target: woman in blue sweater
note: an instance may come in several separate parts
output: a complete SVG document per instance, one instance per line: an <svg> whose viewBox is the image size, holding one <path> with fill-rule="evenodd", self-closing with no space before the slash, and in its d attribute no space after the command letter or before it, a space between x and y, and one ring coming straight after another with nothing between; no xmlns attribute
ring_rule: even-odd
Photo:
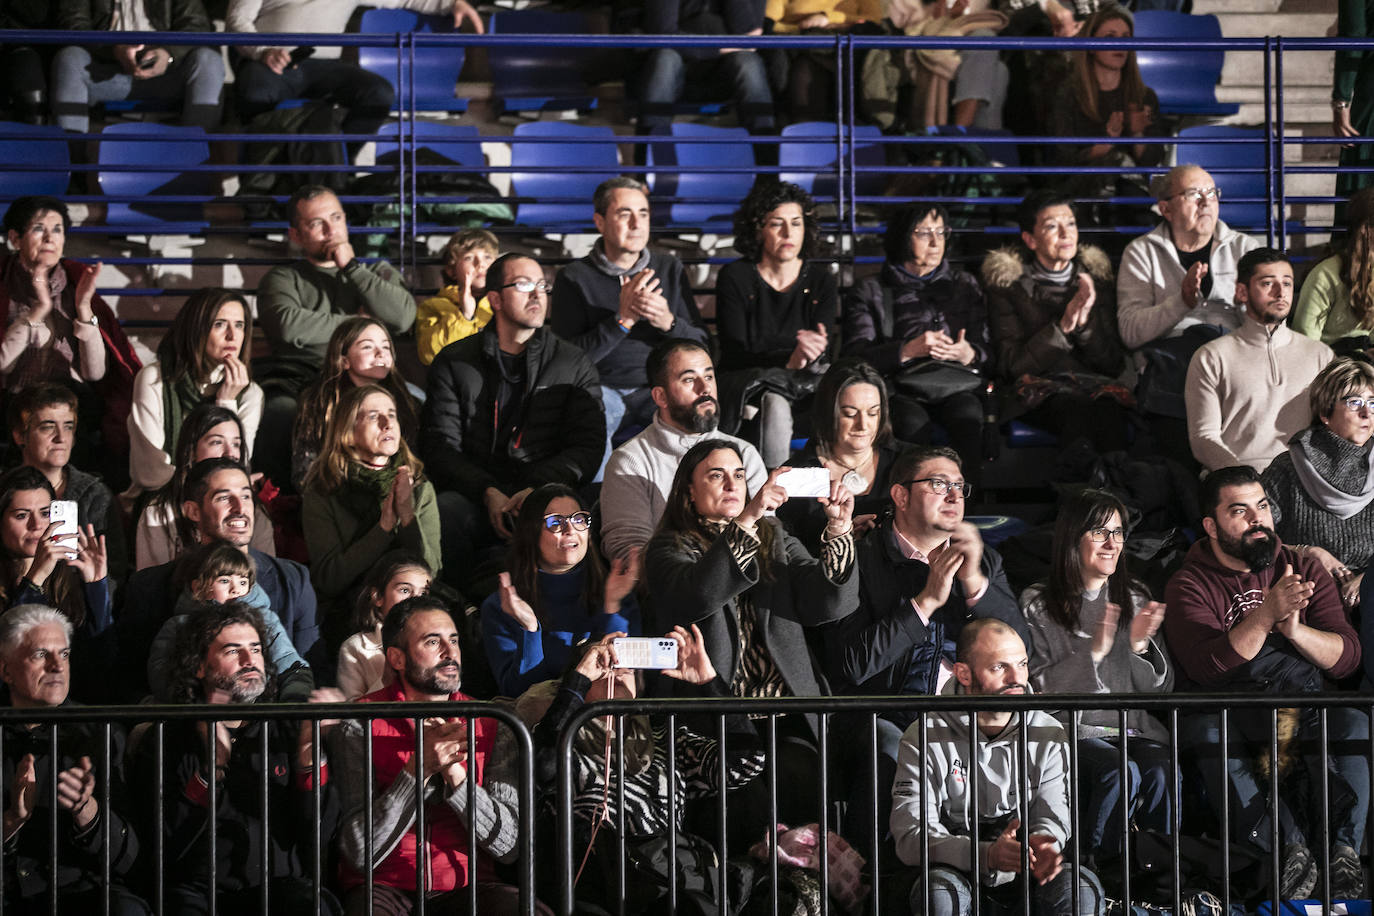
<svg viewBox="0 0 1374 916"><path fill-rule="evenodd" d="M512 540L507 572L501 574L499 589L487 597L482 606L482 635L491 670L503 696L518 696L534 683L560 677L572 658L572 647L584 640L616 632L639 636L640 612L631 594L639 574L639 557L637 551L624 560L617 560L608 572L590 536L591 515L571 488L551 483L532 491L521 507Z"/></svg>

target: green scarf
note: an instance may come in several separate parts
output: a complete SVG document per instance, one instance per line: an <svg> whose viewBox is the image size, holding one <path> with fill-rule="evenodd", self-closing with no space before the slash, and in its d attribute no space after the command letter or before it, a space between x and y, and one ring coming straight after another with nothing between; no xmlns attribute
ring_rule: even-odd
<svg viewBox="0 0 1374 916"><path fill-rule="evenodd" d="M182 424L186 416L200 404L214 399L202 393L189 372L174 383L164 379L163 388L164 428L164 450L170 455L174 455Z"/></svg>
<svg viewBox="0 0 1374 916"><path fill-rule="evenodd" d="M384 468L372 468L358 461L350 461L347 480L334 494L341 504L359 523L358 531L364 531L378 524L381 516L381 507L392 487L401 467L398 456L393 456Z"/></svg>

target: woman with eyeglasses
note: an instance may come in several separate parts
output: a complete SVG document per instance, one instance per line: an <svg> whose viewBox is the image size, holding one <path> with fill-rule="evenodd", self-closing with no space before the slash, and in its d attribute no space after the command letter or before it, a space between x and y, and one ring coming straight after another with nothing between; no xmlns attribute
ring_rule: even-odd
<svg viewBox="0 0 1374 916"><path fill-rule="evenodd" d="M735 444L725 439L706 439L690 448L682 459L669 492L659 528L646 549L645 568L653 633L699 625L711 663L734 696L748 698L822 695L828 692L807 642L807 629L842 618L857 605L858 588L852 520L853 497L841 482L831 482L829 495L821 499L828 520L817 559L770 514L789 500L775 469L757 493L749 494L744 464ZM815 716L783 716L777 719L779 808L777 818L790 824L809 823L818 817L816 727ZM739 814L738 824L756 832L768 824L767 796L746 790L731 811Z"/></svg>
<svg viewBox="0 0 1374 916"><path fill-rule="evenodd" d="M942 205L917 204L890 218L884 241L886 260L879 275L861 282L845 300L842 314L844 355L861 358L877 369L887 381L893 433L900 440L911 443L930 442L935 423L944 428L951 443L970 469L981 465L984 412L981 391L992 354L986 301L977 279L948 260L949 214Z"/></svg>
<svg viewBox="0 0 1374 916"><path fill-rule="evenodd" d="M404 440L393 395L379 386L370 384L348 390L341 398L327 426L321 451L306 477L302 505L302 525L311 560L311 578L321 603L321 629L332 650L350 633L347 609L369 568L389 550L404 549L418 554L437 573L441 563L439 514L433 485L423 475L423 466Z"/></svg>
<svg viewBox="0 0 1374 916"><path fill-rule="evenodd" d="M1158 633L1166 607L1150 599L1146 587L1121 567L1126 538L1124 505L1108 491L1085 489L1061 506L1055 528L1049 577L1024 592L1020 601L1031 633L1030 664L1032 686L1039 693L1161 693L1170 691L1175 674ZM1115 710L1093 710L1058 714L1078 742L1079 829L1085 855L1098 864L1120 856L1123 844L1120 769L1120 718ZM1133 822L1143 829L1166 833L1171 830L1169 776L1171 771L1168 732L1149 712L1133 709L1126 720L1130 780L1126 803Z"/></svg>
<svg viewBox="0 0 1374 916"><path fill-rule="evenodd" d="M1359 604L1363 573L1374 555L1374 432L1374 365L1359 359L1339 356L1317 375L1308 390L1314 422L1291 438L1287 450L1278 455L1260 477L1274 507L1276 533L1284 543L1314 554L1335 578L1347 607Z"/></svg>
<svg viewBox="0 0 1374 916"><path fill-rule="evenodd" d="M1292 329L1331 346L1339 352L1352 353L1369 348L1374 327L1374 186L1357 191L1350 199L1346 211L1344 240L1340 248L1312 268L1305 278L1293 310Z"/></svg>
<svg viewBox="0 0 1374 916"><path fill-rule="evenodd" d="M481 608L482 634L489 665L502 695L516 697L537 682L561 677L573 658L573 647L615 631L638 637L640 630L640 613L632 593L640 574L638 550L606 567L591 537L591 515L573 489L556 483L538 487L526 498L515 521L506 572L500 573L498 590L487 597Z"/></svg>

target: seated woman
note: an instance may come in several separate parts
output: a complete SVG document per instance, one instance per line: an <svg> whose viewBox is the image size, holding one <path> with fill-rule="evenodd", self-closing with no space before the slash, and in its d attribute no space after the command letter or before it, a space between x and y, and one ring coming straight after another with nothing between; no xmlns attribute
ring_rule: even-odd
<svg viewBox="0 0 1374 916"><path fill-rule="evenodd" d="M1134 50L1074 51L1070 79L1061 86L1051 113L1048 134L1060 137L1113 137L1119 142L1090 144L1061 144L1055 164L1094 167L1158 166L1164 159L1166 148L1162 143L1130 142L1142 138L1168 136L1155 92L1143 83ZM1097 39L1128 38L1133 35L1134 21L1130 12L1114 4L1095 13L1083 23L1078 35ZM1073 178L1064 188L1076 196L1109 196L1118 192L1145 196L1145 188L1131 185L1127 176L1093 174Z"/></svg>
<svg viewBox="0 0 1374 916"><path fill-rule="evenodd" d="M639 636L641 615L632 594L640 573L638 550L612 564L609 572L590 536L592 517L574 490L561 484L547 484L535 489L524 501L515 522L506 572L500 574L500 588L487 597L481 608L482 636L489 664L501 695L515 697L537 682L557 677L567 668L574 645L614 631Z"/></svg>
<svg viewBox="0 0 1374 916"><path fill-rule="evenodd" d="M134 499L140 492L162 488L175 474L171 452L185 417L202 403L214 403L236 413L242 423L244 463L248 463L263 408L263 392L251 379L251 350L245 346L252 336L252 314L241 294L229 290L210 288L196 293L180 307L158 349L158 361L143 368L135 378L133 407L128 422L131 445L129 464L133 483L126 496Z"/></svg>
<svg viewBox="0 0 1374 916"><path fill-rule="evenodd" d="M321 451L306 478L302 504L302 524L311 560L311 578L321 605L321 630L332 649L351 633L348 609L367 571L390 549L407 549L421 556L436 573L440 565L439 520L434 488L422 475L423 466L401 435L396 405L390 393L375 384L350 389L343 395L330 420Z"/></svg>
<svg viewBox="0 0 1374 916"><path fill-rule="evenodd" d="M814 400L811 439L804 448L792 454L787 461L788 467L826 467L832 482L841 482L855 498L853 516L856 537L861 537L882 518L890 504L890 471L903 446L892 437L885 382L872 366L858 359L838 360L822 378ZM822 503L814 500L790 500L777 510L778 519L809 549L819 550L827 519Z"/></svg>
<svg viewBox="0 0 1374 916"><path fill-rule="evenodd" d="M351 701L379 690L390 680L390 670L386 663L381 637L381 626L390 610L399 602L414 595L427 595L434 575L425 561L411 551L397 550L383 555L370 569L358 594L356 605L356 632L345 640L340 649L337 665L337 686L347 700Z"/></svg>
<svg viewBox="0 0 1374 916"><path fill-rule="evenodd" d="M152 493L145 494L134 506L137 517L135 536L135 570L168 563L195 542L192 525L182 514L182 489L186 475L192 466L202 460L225 457L242 462L244 437L242 422L237 413L216 403L200 404L186 415L176 441L174 473L167 483ZM270 555L276 554L272 522L265 510L254 514L254 529L250 547Z"/></svg>
<svg viewBox="0 0 1374 916"><path fill-rule="evenodd" d="M386 327L374 318L360 315L343 321L334 331L327 346L323 375L302 392L293 431L292 452L292 483L299 489L303 488L306 475L320 450L330 418L344 393L364 385L378 385L389 393L395 402L402 435L409 442L418 442L418 416L416 406L397 367L392 339Z"/></svg>
<svg viewBox="0 0 1374 916"><path fill-rule="evenodd" d="M1040 693L1121 693L1168 692L1175 677L1161 640L1155 638L1165 612L1164 605L1150 600L1146 588L1120 567L1125 540L1125 507L1107 491L1086 489L1063 504L1056 523L1048 581L1029 587L1020 600L1031 632L1030 663L1032 685ZM1067 729L1077 728L1080 791L1079 822L1085 854L1098 861L1119 856L1123 848L1119 716L1115 710L1092 710L1060 714ZM1125 803L1137 826L1163 833L1171 831L1170 760L1168 731L1145 710L1132 710L1127 717L1130 782Z"/></svg>
<svg viewBox="0 0 1374 916"><path fill-rule="evenodd" d="M836 281L826 262L808 260L815 252L818 228L813 199L796 184L760 182L747 196L734 216L735 248L743 257L722 267L717 278L716 311L721 354L717 368L721 375L722 399L743 398L758 385L759 445L765 467L781 466L791 447L794 413L805 408L818 376L830 363L836 307ZM749 370L787 370L760 375Z"/></svg>
<svg viewBox="0 0 1374 916"><path fill-rule="evenodd" d="M951 444L971 470L981 466L982 430L985 413L980 393L986 381L977 374L989 366L991 354L986 301L977 280L947 259L948 213L941 205L918 204L890 219L884 241L886 259L880 274L857 285L843 304L844 355L865 359L887 380L894 433L903 442L930 442L934 421L946 430Z"/></svg>
<svg viewBox="0 0 1374 916"><path fill-rule="evenodd" d="M499 254L499 242L494 234L485 229L473 228L455 232L443 249L442 287L437 294L420 302L417 308L415 335L419 359L426 366L430 365L439 352L450 343L470 336L483 328L492 319L492 311L486 295L486 271Z"/></svg>
<svg viewBox="0 0 1374 916"><path fill-rule="evenodd" d="M1374 187L1360 189L1350 200L1346 212L1346 231L1341 249L1312 268L1305 278L1293 312L1292 329L1331 346L1338 352L1352 353L1368 348L1374 325Z"/></svg>
<svg viewBox="0 0 1374 916"><path fill-rule="evenodd" d="M718 851L707 838L688 832L685 816L690 799L720 794L719 742L678 723L673 736L675 757L670 764L668 723L644 716L616 719L614 726L624 731L624 783L617 781L608 789L604 750L609 737L603 717L584 723L572 745L574 850L591 849L592 868L578 884L578 899L613 910L623 902L626 912L645 913L668 902L668 884L677 879L680 911L705 914L717 911L712 891L721 886ZM588 646L560 682L540 683L520 697L516 707L523 720L534 725L536 784L542 787L556 786L559 735L582 705L605 699L633 699L642 691L637 670L617 667L613 633ZM719 696L729 695L705 652L700 630L694 625L689 632L679 626L666 635L678 643L678 666L661 674ZM725 789L734 790L750 782L764 770L764 757L757 749L729 743ZM617 880L619 856L617 829L621 787L625 798L624 825L627 860L625 897L621 898ZM652 854L667 836L674 818L678 839L678 852L665 858ZM600 821L603 802L609 821ZM677 807L670 809L670 791ZM664 866L673 862L675 875Z"/></svg>
<svg viewBox="0 0 1374 916"><path fill-rule="evenodd" d="M808 628L841 618L855 607L858 591L852 523L853 496L837 481L825 501L827 523L818 560L774 518L766 515L788 501L775 470L755 495L747 492L745 467L735 445L724 439L705 439L688 450L679 464L658 530L646 549L645 570L653 632L699 624L710 660L733 696L752 698L822 695L824 683L806 643ZM806 824L818 819L816 724L813 716L783 716L778 719L778 819L789 824ZM746 789L732 808L732 829L755 838L769 823L767 787Z"/></svg>
<svg viewBox="0 0 1374 916"><path fill-rule="evenodd" d="M1291 439L1287 450L1279 454L1262 474L1263 485L1274 506L1276 532L1285 545L1314 553L1336 579L1347 607L1358 604L1364 571L1374 556L1374 443L1374 366L1362 360L1339 356L1317 375L1308 389L1314 422Z"/></svg>
<svg viewBox="0 0 1374 916"><path fill-rule="evenodd" d="M48 519L54 492L46 477L36 468L21 466L0 476L0 610L26 604L43 604L61 611L73 624L72 653L81 662L74 666L73 697L89 702L99 695L110 650L106 639L111 633L112 615L105 541L89 524L75 539L55 536L58 523Z"/></svg>
<svg viewBox="0 0 1374 916"><path fill-rule="evenodd" d="M996 249L987 255L981 268L1000 374L1013 388L1003 402L1003 420L1025 413L1028 420L1057 434L1063 446L1085 437L1100 453L1124 449L1134 371L1118 335L1114 276L1109 258L1097 247L1079 245L1076 207L1072 199L1050 189L1028 194L1018 211L1023 249Z"/></svg>

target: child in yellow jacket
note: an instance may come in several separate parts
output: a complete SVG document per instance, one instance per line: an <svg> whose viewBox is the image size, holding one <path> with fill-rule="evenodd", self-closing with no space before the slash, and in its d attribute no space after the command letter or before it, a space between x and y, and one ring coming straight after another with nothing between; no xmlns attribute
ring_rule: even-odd
<svg viewBox="0 0 1374 916"><path fill-rule="evenodd" d="M476 333L492 319L492 312L486 297L485 279L487 269L499 254L498 240L494 234L484 229L465 229L454 234L445 246L443 276L445 284L438 294L421 302L417 310L415 333L419 358L426 365L431 364L437 354L447 345Z"/></svg>

